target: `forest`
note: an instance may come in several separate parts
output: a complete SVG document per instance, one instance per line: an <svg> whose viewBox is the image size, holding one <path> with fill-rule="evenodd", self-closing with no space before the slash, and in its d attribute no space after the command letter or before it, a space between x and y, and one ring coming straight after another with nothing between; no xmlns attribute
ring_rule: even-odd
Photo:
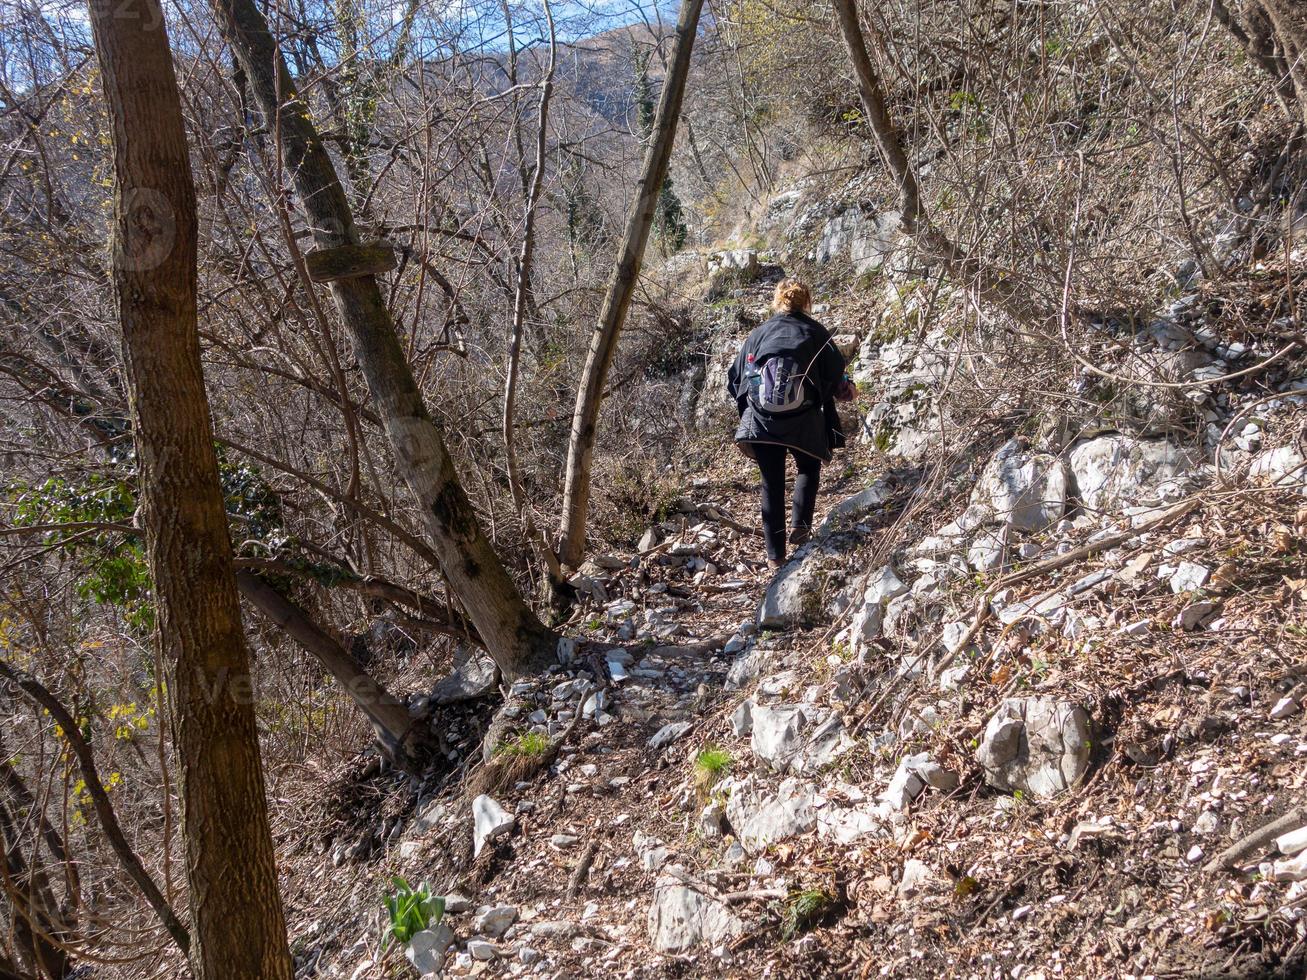
<svg viewBox="0 0 1307 980"><path fill-rule="evenodd" d="M404 0L0 1L0 980L492 977L1302 977L1307 965L1307 331L1307 6L1297 0ZM783 329L817 340L775 353Z"/></svg>

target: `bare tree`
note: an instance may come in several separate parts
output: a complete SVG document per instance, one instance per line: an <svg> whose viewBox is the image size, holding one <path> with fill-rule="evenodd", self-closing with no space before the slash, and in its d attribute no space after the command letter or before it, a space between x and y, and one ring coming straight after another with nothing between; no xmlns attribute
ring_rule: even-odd
<svg viewBox="0 0 1307 980"><path fill-rule="evenodd" d="M309 273L320 282L328 282L341 318L350 332L356 356L386 429L398 467L417 500L452 592L458 597L503 674L509 678L536 671L555 659L557 638L528 607L494 551L459 480L442 435L425 404L396 332L376 277L394 265L390 246L361 242L351 210L331 160L259 9L249 0L215 0L216 14L244 69L253 96L274 127L280 153L298 191L318 248Z"/></svg>
<svg viewBox="0 0 1307 980"><path fill-rule="evenodd" d="M271 585L248 571L237 572L237 581L241 594L317 659L333 676L370 722L381 746L391 758L403 764L409 761L414 723L404 704L361 668L338 641L308 616L302 609Z"/></svg>
<svg viewBox="0 0 1307 980"><path fill-rule="evenodd" d="M548 0L543 1L549 36L548 62L541 80L538 106L535 155L529 179L526 183L521 245L516 260L516 281L510 330L509 352L503 404L502 425L507 475L515 506L522 515L527 537L544 565L554 590L562 588L563 578L557 557L537 525L525 497L517 452L515 414L523 337L530 298L533 263L536 246L536 221L547 161L549 109L552 97L557 60L557 42L552 10ZM521 124L519 116L514 127L519 145Z"/></svg>
<svg viewBox="0 0 1307 980"><path fill-rule="evenodd" d="M168 674L180 783L192 925L191 960L196 977L289 980L293 975L269 825L255 719L249 653L243 633L226 516L201 365L198 330L195 195L178 91L161 9L156 0L94 0L92 22L112 126L115 171L114 276L139 463L141 508L158 617L158 637Z"/></svg>
<svg viewBox="0 0 1307 980"><path fill-rule="evenodd" d="M666 75L653 126L653 139L647 152L626 228L591 341L579 385L568 447L561 526L560 559L568 567L578 567L584 555L597 424L607 378L639 277L648 238L655 220L676 135L696 33L703 4L701 0L682 0L676 32L675 50Z"/></svg>
<svg viewBox="0 0 1307 980"><path fill-rule="evenodd" d="M109 796L100 777L93 751L72 715L53 693L29 674L0 659L0 678L38 707L59 725L77 762L101 828L124 870L138 888L158 917L179 949L185 954L191 948L190 936L128 842ZM9 764L5 763L5 781L22 786L21 779ZM18 795L19 799L32 799L24 787ZM64 845L60 841L56 853L65 851ZM49 827L45 832L48 839L54 828ZM28 806L29 812L35 811L35 806Z"/></svg>
<svg viewBox="0 0 1307 980"><path fill-rule="evenodd" d="M1041 315L1024 301L1015 285L995 277L978 261L932 222L922 200L915 172L908 159L902 137L889 115L882 85L872 65L859 21L856 0L833 0L833 5L857 80L862 107L880 155L899 192L899 222L901 231L913 240L928 259L940 264L958 286L974 289L980 301L1004 312L1018 322L1036 324Z"/></svg>

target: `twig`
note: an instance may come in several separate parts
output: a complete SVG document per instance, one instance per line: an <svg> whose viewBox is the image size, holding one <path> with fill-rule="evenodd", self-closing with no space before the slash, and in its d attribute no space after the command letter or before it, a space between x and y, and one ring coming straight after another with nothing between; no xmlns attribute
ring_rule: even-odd
<svg viewBox="0 0 1307 980"><path fill-rule="evenodd" d="M587 845L569 879L566 894L567 899L574 899L586 880L599 847L599 840L591 840Z"/></svg>

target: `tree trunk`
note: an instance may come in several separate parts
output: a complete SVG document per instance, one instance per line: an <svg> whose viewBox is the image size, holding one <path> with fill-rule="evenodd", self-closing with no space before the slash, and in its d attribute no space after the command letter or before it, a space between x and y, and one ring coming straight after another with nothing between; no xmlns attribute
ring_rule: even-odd
<svg viewBox="0 0 1307 980"><path fill-rule="evenodd" d="M1223 0L1211 0L1213 15L1230 33L1255 63L1273 79L1276 94L1286 109L1300 101L1295 86L1288 76L1288 69L1270 36L1270 24L1255 15L1255 0L1251 0L1249 23L1245 25ZM1307 101L1297 107L1307 114Z"/></svg>
<svg viewBox="0 0 1307 980"><path fill-rule="evenodd" d="M675 49L667 71L653 127L654 137L644 160L632 211L592 337L577 396L568 447L559 556L564 565L578 568L584 556L596 428L607 377L637 282L667 172L681 109L694 41L703 4L702 0L681 0Z"/></svg>
<svg viewBox="0 0 1307 980"><path fill-rule="evenodd" d="M502 434L504 439L506 471L514 504L522 519L525 533L544 569L547 579L546 592L552 597L561 596L569 588L555 553L536 522L524 489L517 452L515 410L523 340L528 310L534 305L531 299L533 264L536 240L535 226L548 154L549 113L557 58L557 42L550 0L545 0L543 5L548 29L549 51L547 66L540 82L534 162L528 178L523 161L524 211L522 223L522 241L516 260L516 278L502 416ZM520 115L514 115L514 134L520 150L522 144Z"/></svg>
<svg viewBox="0 0 1307 980"><path fill-rule="evenodd" d="M1280 82L1290 84L1303 120L1307 124L1307 10L1301 0L1250 0L1245 13L1250 22L1260 28L1257 33L1269 37L1271 56L1282 71Z"/></svg>
<svg viewBox="0 0 1307 980"><path fill-rule="evenodd" d="M306 613L277 590L252 573L243 571L237 573L237 582L241 593L265 615L315 657L335 678L369 720L381 745L393 761L403 765L409 758L407 742L413 722L405 705L362 669L338 641L313 621Z"/></svg>
<svg viewBox="0 0 1307 980"><path fill-rule="evenodd" d="M861 102L878 149L887 169L899 187L900 231L912 239L927 259L939 264L957 286L974 290L980 301L1027 325L1037 326L1044 317L1023 298L1015 286L997 278L932 223L922 203L915 174L908 160L901 135L890 119L881 83L872 66L860 25L855 0L833 0L833 5L857 80Z"/></svg>
<svg viewBox="0 0 1307 980"><path fill-rule="evenodd" d="M139 462L141 506L180 770L181 809L192 921L191 962L198 980L290 980L293 976L269 825L255 720L249 653L244 639L198 342L195 197L177 86L158 0L91 0L93 29L112 126L116 183L113 267Z"/></svg>
<svg viewBox="0 0 1307 980"><path fill-rule="evenodd" d="M3 847L4 886L11 913L14 944L28 960L28 968L44 980L61 980L72 975L70 962L64 944L75 938L62 918L45 874L24 857L20 832L4 801L0 799L0 843Z"/></svg>
<svg viewBox="0 0 1307 980"><path fill-rule="evenodd" d="M386 429L399 470L418 501L450 589L458 597L503 675L510 679L542 669L556 658L557 638L528 607L492 547L458 479L440 431L425 406L374 274L364 274L334 280L329 285L342 320L351 335L354 352ZM359 245L353 216L334 167L262 15L252 0L214 0L216 15L246 73L252 94L275 129L280 155L294 183L319 251Z"/></svg>

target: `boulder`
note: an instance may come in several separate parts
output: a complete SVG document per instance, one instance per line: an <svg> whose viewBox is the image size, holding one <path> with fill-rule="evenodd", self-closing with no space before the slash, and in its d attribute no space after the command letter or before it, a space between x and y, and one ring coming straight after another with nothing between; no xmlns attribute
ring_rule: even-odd
<svg viewBox="0 0 1307 980"><path fill-rule="evenodd" d="M866 212L859 205L852 205L826 222L810 257L816 263L823 264L842 259L849 260L857 274L878 270L893 256L898 240L899 213L887 212L879 215Z"/></svg>
<svg viewBox="0 0 1307 980"><path fill-rule="evenodd" d="M737 737L744 737L751 734L753 725L752 712L754 705L752 699L747 699L738 705L731 715L731 723L733 734Z"/></svg>
<svg viewBox="0 0 1307 980"><path fill-rule="evenodd" d="M700 428L709 430L736 424L736 404L726 391L729 370L743 345L744 336L737 336L733 328L723 327L715 337L705 362L702 378L693 394L694 398L693 422Z"/></svg>
<svg viewBox="0 0 1307 980"><path fill-rule="evenodd" d="M1275 486L1295 489L1302 493L1307 493L1307 459L1293 446L1285 446L1263 452L1254 457L1249 470L1249 475L1253 480Z"/></svg>
<svg viewBox="0 0 1307 980"><path fill-rule="evenodd" d="M1179 447L1165 439L1144 440L1121 434L1099 436L1076 444L1069 453L1069 461L1074 483L1074 494L1085 508L1097 511L1109 511L1140 503L1143 496L1176 496L1180 479L1192 472L1201 460L1195 452Z"/></svg>
<svg viewBox="0 0 1307 980"><path fill-rule="evenodd" d="M478 913L474 921L473 928L479 934L498 939L518 920L518 911L516 907L508 905L483 907Z"/></svg>
<svg viewBox="0 0 1307 980"><path fill-rule="evenodd" d="M727 691L739 690L756 680L768 667L776 655L776 651L767 646L755 644L747 649L745 653L734 661L728 671L724 686Z"/></svg>
<svg viewBox="0 0 1307 980"><path fill-rule="evenodd" d="M929 624L937 621L942 615L944 608L936 598L907 594L891 600L886 607L883 625L884 635L891 640L905 644L915 643L922 639Z"/></svg>
<svg viewBox="0 0 1307 980"><path fill-rule="evenodd" d="M1091 747L1089 716L1079 705L1048 698L1006 699L988 723L976 756L986 773L986 781L995 788L1006 791L1020 791L1035 797L1048 798L1067 790L1081 779L1088 766Z"/></svg>
<svg viewBox="0 0 1307 980"><path fill-rule="evenodd" d="M655 883L654 896L647 915L647 927L652 945L657 952L667 954L681 954L701 944L716 945L740 935L745 929L745 923L732 913L727 906L688 886L676 875L663 875Z"/></svg>
<svg viewBox="0 0 1307 980"><path fill-rule="evenodd" d="M999 522L1009 525L1019 531L1038 531L1061 519L1066 507L1067 481L1064 463L1051 454L1030 452L1015 438L1002 446L985 466L971 495L971 503L989 508Z"/></svg>
<svg viewBox="0 0 1307 980"><path fill-rule="evenodd" d="M864 602L853 615L850 624L842 634L842 638L854 652L860 651L865 644L876 639L881 633L884 613L883 608L878 604Z"/></svg>
<svg viewBox="0 0 1307 980"><path fill-rule="evenodd" d="M833 594L842 575L831 566L835 548L828 548L830 542L821 542L804 548L778 572L770 584L757 613L758 626L772 628L793 625L813 625L828 619L828 595Z"/></svg>
<svg viewBox="0 0 1307 980"><path fill-rule="evenodd" d="M884 815L877 806L862 803L856 806L844 807L829 804L819 809L817 831L820 837L833 840L843 845L865 836L874 835L880 837L886 835Z"/></svg>
<svg viewBox="0 0 1307 980"><path fill-rule="evenodd" d="M678 740L691 729L693 723L686 721L669 723L661 727L648 741L649 748L661 749Z"/></svg>
<svg viewBox="0 0 1307 980"><path fill-rule="evenodd" d="M883 604L894 598L907 593L909 589L898 576L892 566L886 565L872 572L865 580L863 584L865 589L864 598L867 603Z"/></svg>
<svg viewBox="0 0 1307 980"><path fill-rule="evenodd" d="M759 853L773 843L812 830L816 823L812 785L796 778L785 779L776 790L770 790L754 776L722 786L724 791L730 789L726 811L728 820L742 846L751 854Z"/></svg>
<svg viewBox="0 0 1307 980"><path fill-rule="evenodd" d="M442 706L486 696L495 689L499 676L498 668L488 655L471 647L460 645L454 650L453 669L450 675L438 682L432 690L431 701Z"/></svg>
<svg viewBox="0 0 1307 980"><path fill-rule="evenodd" d="M756 277L761 267L757 251L752 249L734 249L713 253L709 258L708 264L710 274L721 272L735 273L740 282L749 282Z"/></svg>
<svg viewBox="0 0 1307 980"><path fill-rule="evenodd" d="M1061 625L1069 600L1065 593L1059 590L1053 590L1029 599L1011 602L996 610L999 620L1006 626L1025 620L1029 620L1028 628L1033 632L1042 632L1049 625Z"/></svg>
<svg viewBox="0 0 1307 980"><path fill-rule="evenodd" d="M448 814L448 806L440 800L433 800L424 805L406 830L404 836L406 840L416 840L434 829L442 823Z"/></svg>
<svg viewBox="0 0 1307 980"><path fill-rule="evenodd" d="M885 480L878 480L858 493L840 500L830 509L817 532L819 536L828 533L835 525L845 520L855 520L867 513L882 506L892 497L892 490Z"/></svg>
<svg viewBox="0 0 1307 980"><path fill-rule="evenodd" d="M1222 362L1216 362L1208 352L1194 347L1195 339L1192 334L1175 324L1157 320L1149 329L1145 343L1154 342L1156 349L1134 351L1118 368L1122 377L1136 383L1123 385L1110 405L1110 413L1130 419L1134 426L1155 432L1182 427L1194 423L1209 392L1203 389L1175 389L1164 385L1222 377L1231 369Z"/></svg>
<svg viewBox="0 0 1307 980"><path fill-rule="evenodd" d="M913 800L929 786L944 792L950 792L957 787L959 780L958 775L940 766L931 759L927 752L905 755L886 789L879 798L891 809L897 811L906 811Z"/></svg>
<svg viewBox="0 0 1307 980"><path fill-rule="evenodd" d="M845 732L842 720L839 716L833 714L815 727L796 756L792 760L790 767L794 772L813 772L821 770L829 766L853 747L857 743Z"/></svg>
<svg viewBox="0 0 1307 980"><path fill-rule="evenodd" d="M773 708L755 704L751 710L752 749L756 756L774 768L780 770L787 768L803 746L805 730L811 725L811 706L801 705L780 705Z"/></svg>
<svg viewBox="0 0 1307 980"><path fill-rule="evenodd" d="M985 529L978 533L968 549L967 562L972 569L980 573L988 573L1001 570L1005 564L1008 548L1007 527L995 530Z"/></svg>

